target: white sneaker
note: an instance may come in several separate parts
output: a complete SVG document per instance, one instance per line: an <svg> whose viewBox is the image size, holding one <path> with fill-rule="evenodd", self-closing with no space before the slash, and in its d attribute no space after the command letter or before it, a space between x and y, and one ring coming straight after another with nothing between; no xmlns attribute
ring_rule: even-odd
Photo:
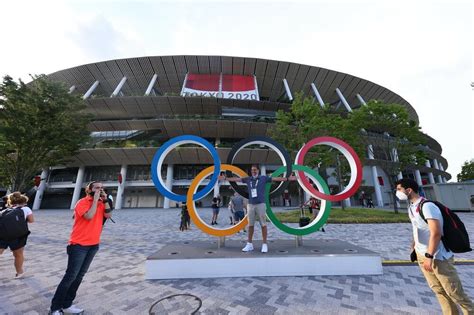
<svg viewBox="0 0 474 315"><path fill-rule="evenodd" d="M56 311L49 313L52 315L63 315L63 312L59 310L56 310Z"/></svg>
<svg viewBox="0 0 474 315"><path fill-rule="evenodd" d="M84 312L84 310L80 308L79 308L73 304L69 308L63 309L63 313L68 314L79 314Z"/></svg>
<svg viewBox="0 0 474 315"><path fill-rule="evenodd" d="M248 243L248 241L246 245L242 250L244 252L254 251L253 250L254 248L252 243Z"/></svg>
<svg viewBox="0 0 474 315"><path fill-rule="evenodd" d="M15 279L20 279L24 278L26 272L24 270L24 272L20 274L16 274L14 278Z"/></svg>
<svg viewBox="0 0 474 315"><path fill-rule="evenodd" d="M268 251L268 247L266 243L263 243L262 245L261 252L263 253L267 253Z"/></svg>

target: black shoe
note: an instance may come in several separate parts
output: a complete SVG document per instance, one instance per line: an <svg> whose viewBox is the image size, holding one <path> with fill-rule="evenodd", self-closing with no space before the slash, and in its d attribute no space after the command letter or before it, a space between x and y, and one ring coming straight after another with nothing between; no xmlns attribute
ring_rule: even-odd
<svg viewBox="0 0 474 315"><path fill-rule="evenodd" d="M322 230L320 231L325 232L325 229L323 228L320 229Z"/></svg>

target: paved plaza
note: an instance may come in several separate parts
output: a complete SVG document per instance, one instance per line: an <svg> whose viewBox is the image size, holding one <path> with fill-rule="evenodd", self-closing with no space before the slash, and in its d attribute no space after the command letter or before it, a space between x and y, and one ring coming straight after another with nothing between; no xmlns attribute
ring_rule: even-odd
<svg viewBox="0 0 474 315"><path fill-rule="evenodd" d="M203 302L198 314L434 314L441 313L438 303L417 266L384 266L384 274L379 276L340 276L196 279L188 280L144 280L145 259L167 243L179 241L206 240L215 241L215 239L204 234L193 225L190 231L179 232L180 213L178 209L163 210L131 209L118 211L113 215L117 224L107 223L103 231L101 247L78 292L76 304L86 310L85 314L147 314L155 301L172 294L188 293L199 297ZM36 222L30 225L31 233L25 252L25 266L28 276L21 280L14 280L13 257L9 251L0 257L0 314L46 314L54 291L65 271L67 259L66 246L72 224L72 210L42 210L35 212ZM411 235L411 224L333 224L326 227L326 233L314 233L310 238L344 240L379 253L386 260L407 260ZM192 297L179 297L173 300L157 304L152 310L157 313L187 314L199 305ZM457 265L464 286L470 297L474 298L474 265ZM283 233L269 224L269 239L292 239L289 235ZM468 231L474 231L474 212L459 215L466 224ZM474 259L474 253L457 255L457 259ZM229 221L223 210L220 219L220 226ZM240 232L231 239L245 240L246 234ZM202 210L204 218L209 218L210 209ZM261 239L258 230L255 238Z"/></svg>

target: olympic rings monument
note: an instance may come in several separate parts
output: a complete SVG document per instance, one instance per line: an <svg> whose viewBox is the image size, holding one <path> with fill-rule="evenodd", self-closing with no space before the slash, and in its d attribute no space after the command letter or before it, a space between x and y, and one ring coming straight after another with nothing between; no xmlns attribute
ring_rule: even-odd
<svg viewBox="0 0 474 315"><path fill-rule="evenodd" d="M320 137L312 139L302 146L293 164L288 153L279 143L268 137L250 137L242 140L234 145L228 155L226 164L222 164L216 149L205 139L192 135L182 135L169 140L158 149L154 156L151 167L152 178L157 190L166 197L177 202L186 202L191 220L202 232L217 238L215 242L203 241L190 241L173 243L166 245L146 260L146 279L204 278L223 277L279 276L330 275L367 275L382 274L382 258L376 253L343 241L332 239L310 239L302 241L303 236L316 232L324 225L330 214L331 202L341 201L353 195L360 186L362 179L362 166L359 158L353 149L342 140L331 137ZM245 242L224 239L244 229L248 222L247 216L237 224L226 228L216 228L203 221L196 209L195 202L203 198L212 191L222 171L226 171L229 176L247 177L247 173L232 164L239 151L251 145L260 145L267 146L276 152L283 165L272 173L271 177L288 177L294 172L298 183L305 192L321 201L321 210L311 223L303 227L291 227L280 222L271 209L270 199L280 195L289 186L289 181L283 181L271 192L271 183L266 184L265 196L267 217L275 227L288 234L294 236L296 240L269 240L269 253L253 252L242 252L241 249ZM203 147L212 157L214 165L202 170L193 180L186 195L178 195L167 189L161 174L161 168L167 155L178 146L192 144ZM315 170L303 165L305 156L311 148L317 145L326 145L340 151L348 161L351 171L350 181L346 188L336 195L330 195L328 186ZM244 198L248 199L247 187L233 182L229 182L233 189ZM204 187L198 190L210 174L211 176Z"/></svg>

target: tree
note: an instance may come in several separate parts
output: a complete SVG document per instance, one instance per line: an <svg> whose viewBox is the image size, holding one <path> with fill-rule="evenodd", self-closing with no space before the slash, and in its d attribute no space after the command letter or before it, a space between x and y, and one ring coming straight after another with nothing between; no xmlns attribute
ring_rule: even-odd
<svg viewBox="0 0 474 315"><path fill-rule="evenodd" d="M462 167L462 168L461 172L457 175L457 181L460 182L474 180L474 159L469 160L471 161L465 161Z"/></svg>
<svg viewBox="0 0 474 315"><path fill-rule="evenodd" d="M411 120L405 107L397 104L387 104L377 101L370 101L364 106L352 112L350 116L350 122L356 133L362 131L362 137L360 137L366 148L370 147L369 152L388 176L395 212L398 212L394 185L398 175L402 170L411 168L415 165L423 165L426 158L426 153L423 149L426 142L426 138L415 121Z"/></svg>
<svg viewBox="0 0 474 315"><path fill-rule="evenodd" d="M78 96L69 94L67 88L62 84L50 81L44 74L37 76L32 76L33 81L27 84L20 80L16 83L10 76L5 76L0 86L0 186L7 187L14 191L24 191L32 186L34 177L43 168L67 162L79 149L83 143L89 139L89 133L87 127L91 117L82 111L85 107L83 100Z"/></svg>
<svg viewBox="0 0 474 315"><path fill-rule="evenodd" d="M313 98L306 97L302 94L298 93L293 101L289 111L285 112L281 110L277 112L277 120L271 131L272 137L284 145L294 160L296 153L301 147L305 143L315 137L322 136L330 136L338 138L346 142L353 147L359 155L363 150L358 134L354 132L349 120L344 117L344 113L338 112L328 105L322 107L318 104L316 104ZM334 169L334 175L338 180L340 186L348 184L350 176L350 169L348 164L344 158L339 158L340 153L336 150L323 146L317 146L310 151L304 163L313 168L318 166L318 170L329 168ZM322 177L327 179L327 172L321 172Z"/></svg>

